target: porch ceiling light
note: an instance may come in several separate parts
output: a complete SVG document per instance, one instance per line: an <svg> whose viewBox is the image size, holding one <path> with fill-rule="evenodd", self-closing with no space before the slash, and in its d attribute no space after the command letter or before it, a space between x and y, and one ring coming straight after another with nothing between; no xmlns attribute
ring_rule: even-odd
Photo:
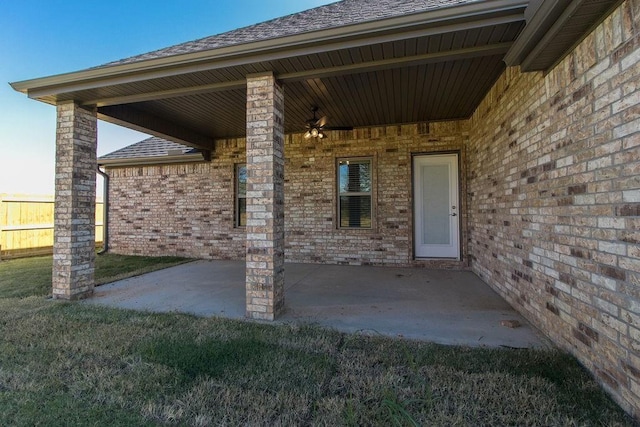
<svg viewBox="0 0 640 427"><path fill-rule="evenodd" d="M329 136L323 132L326 130L351 130L354 128L350 126L339 126L337 127L327 126L328 117L324 116L318 119L317 115L318 107L312 107L313 117L306 121L306 131L304 134L304 139L308 139L313 138L323 139Z"/></svg>
<svg viewBox="0 0 640 427"><path fill-rule="evenodd" d="M323 132L319 129L314 127L304 133L304 139L316 138L320 139L328 137L327 136L327 134Z"/></svg>
<svg viewBox="0 0 640 427"><path fill-rule="evenodd" d="M311 127L311 129L306 131L303 138L308 139L313 138L317 138L321 139L326 137L326 133L325 135L321 130L316 127Z"/></svg>

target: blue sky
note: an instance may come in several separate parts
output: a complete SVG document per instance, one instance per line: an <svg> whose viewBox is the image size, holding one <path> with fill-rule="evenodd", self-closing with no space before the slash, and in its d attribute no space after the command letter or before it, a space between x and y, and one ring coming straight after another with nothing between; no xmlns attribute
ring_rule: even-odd
<svg viewBox="0 0 640 427"><path fill-rule="evenodd" d="M237 0L233 1L209 0L107 0L0 0L0 193L52 194L54 186L55 107L29 99L12 89L8 83L79 70L179 43L219 33L332 2L332 0ZM98 136L98 154L102 155L142 139L146 135L99 121Z"/></svg>

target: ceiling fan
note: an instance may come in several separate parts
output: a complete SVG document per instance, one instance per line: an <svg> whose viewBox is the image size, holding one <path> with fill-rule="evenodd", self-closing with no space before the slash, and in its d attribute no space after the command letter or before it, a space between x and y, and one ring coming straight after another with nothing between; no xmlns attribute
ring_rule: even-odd
<svg viewBox="0 0 640 427"><path fill-rule="evenodd" d="M316 106L312 107L313 117L306 121L306 128L307 130L304 135L304 139L317 138L322 139L327 137L325 130L351 130L354 128L351 126L334 126L336 127L327 126L328 119L326 115L320 118L317 118L317 112L319 108Z"/></svg>

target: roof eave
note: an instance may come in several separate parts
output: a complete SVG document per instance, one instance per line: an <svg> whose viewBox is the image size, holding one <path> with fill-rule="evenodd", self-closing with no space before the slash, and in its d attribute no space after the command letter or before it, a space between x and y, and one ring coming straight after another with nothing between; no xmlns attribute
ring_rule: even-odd
<svg viewBox="0 0 640 427"><path fill-rule="evenodd" d="M561 14L563 9L572 0L543 0L514 43L508 52L505 56L505 63L509 66L519 65L528 54L531 51Z"/></svg>
<svg viewBox="0 0 640 427"><path fill-rule="evenodd" d="M112 167L127 166L157 165L161 164L184 163L202 162L205 161L202 153L193 153L189 154L174 155L160 156L139 157L127 158L98 158L98 166Z"/></svg>
<svg viewBox="0 0 640 427"><path fill-rule="evenodd" d="M108 81L110 85L148 78L159 78L208 68L206 65L227 59L257 56L265 53L282 51L305 46L323 46L330 42L347 39L365 39L376 34L398 31L417 25L447 23L504 12L524 10L530 0L490 0L486 1L448 7L403 16L304 33L295 35L241 44L209 50L96 68L10 83L13 89L26 94L30 97L38 99L53 95L91 87L102 81Z"/></svg>
<svg viewBox="0 0 640 427"><path fill-rule="evenodd" d="M622 2L622 0L613 0L601 3L612 3L595 21L589 22L581 36L576 38L570 46L566 46L555 55L553 61L540 60L540 55L552 46L556 38L564 29L572 18L573 14L580 10L587 0L543 0L521 33L505 56L505 63L509 66L515 66L520 65L523 71L548 71L556 65Z"/></svg>

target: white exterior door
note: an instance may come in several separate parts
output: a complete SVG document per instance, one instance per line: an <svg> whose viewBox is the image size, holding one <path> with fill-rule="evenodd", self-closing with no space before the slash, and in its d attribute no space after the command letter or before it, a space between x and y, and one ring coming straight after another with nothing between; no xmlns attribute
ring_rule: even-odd
<svg viewBox="0 0 640 427"><path fill-rule="evenodd" d="M460 259L459 225L460 215L458 203L458 154L444 154L442 155L433 155L415 156L413 161L414 181L414 242L416 258L447 258Z"/></svg>

